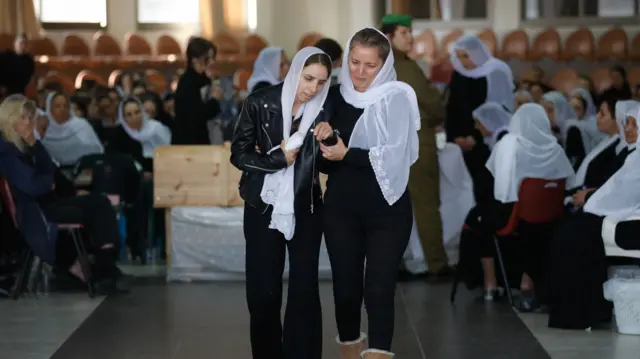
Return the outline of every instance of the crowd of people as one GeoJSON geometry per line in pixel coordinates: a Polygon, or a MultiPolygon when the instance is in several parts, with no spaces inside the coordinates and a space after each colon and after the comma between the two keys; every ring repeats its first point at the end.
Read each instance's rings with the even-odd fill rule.
{"type": "MultiPolygon", "coordinates": [[[[639,155],[636,150],[640,110],[621,67],[611,68],[612,87],[598,95],[586,77],[583,86],[563,94],[544,85],[540,71],[517,84],[508,65],[492,56],[478,36],[466,35],[457,40],[450,55],[454,71],[443,95],[408,55],[413,45],[411,16],[387,14],[379,28],[365,28],[352,35],[344,49],[330,38],[298,51],[290,62],[282,47],[263,48],[255,62],[246,97],[233,90],[232,77],[215,75],[216,48],[210,41],[194,36],[186,49],[187,67],[172,91],[159,95],[136,73],[123,73],[114,89],[92,84],[68,95],[56,84],[46,84],[33,102],[21,95],[26,84],[15,79],[16,90],[4,90],[0,113],[0,171],[15,201],[18,231],[35,254],[81,285],[90,282],[102,293],[127,292],[130,279],[115,266],[122,244],[117,211],[104,194],[118,194],[127,220],[126,244],[133,258],[144,257],[151,237],[162,235],[162,216],[155,216],[152,209],[153,151],[157,146],[219,144],[231,140],[231,163],[243,172],[238,191],[244,200],[244,231],[246,242],[246,291],[249,314],[253,358],[322,358],[322,321],[318,279],[319,250],[324,235],[332,269],[338,343],[342,359],[392,359],[394,301],[397,279],[421,279],[425,273],[407,274],[401,263],[409,241],[417,240],[428,266],[428,280],[440,282],[458,277],[470,288],[482,288],[481,302],[495,302],[504,298],[507,286],[519,289],[517,305],[521,311],[548,311],[550,327],[570,329],[592,328],[611,320],[611,304],[604,299],[602,287],[612,260],[606,257],[600,234],[604,217],[610,216],[619,221],[616,241],[624,249],[640,249],[636,237],[640,221],[626,220],[640,210],[639,155]],[[559,181],[565,189],[565,215],[537,239],[518,241],[505,252],[512,281],[503,282],[496,272],[494,236],[509,222],[518,203],[522,183],[528,179],[559,181]],[[444,132],[447,142],[458,147],[473,184],[474,205],[465,218],[460,241],[460,260],[454,269],[444,249],[439,182],[437,134],[444,132]],[[71,241],[51,228],[54,223],[79,223],[85,227],[92,259],[89,279],[71,241]],[[289,282],[284,324],[280,318],[285,252],[289,252],[289,282]],[[361,305],[367,307],[368,331],[361,332],[361,305]],[[77,179],[88,172],[92,178],[89,186],[79,185],[77,179]],[[319,173],[329,175],[325,193],[320,188],[319,173]]],[[[19,36],[15,52],[25,53],[19,36]]]]}

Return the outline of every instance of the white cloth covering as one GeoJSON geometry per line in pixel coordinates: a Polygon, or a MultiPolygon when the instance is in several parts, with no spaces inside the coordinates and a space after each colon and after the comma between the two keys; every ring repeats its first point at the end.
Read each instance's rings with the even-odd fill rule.
{"type": "Polygon", "coordinates": [[[491,134],[491,135],[484,138],[484,141],[490,149],[493,149],[500,136],[506,132],[508,132],[508,127],[511,120],[512,114],[507,111],[502,105],[494,102],[486,102],[481,105],[472,112],[473,117],[479,121],[491,134]]]}
{"type": "Polygon", "coordinates": [[[280,84],[280,65],[283,52],[283,49],[279,47],[268,47],[261,50],[256,60],[253,65],[253,71],[247,82],[247,88],[249,92],[252,92],[254,86],[261,82],[266,82],[272,85],[280,84]]]}
{"type": "Polygon", "coordinates": [[[172,135],[170,129],[166,126],[158,121],[149,118],[140,101],[135,98],[130,97],[121,102],[118,109],[118,123],[122,126],[124,130],[131,138],[140,143],[143,153],[143,157],[148,158],[153,158],[154,151],[156,147],[170,145],[172,135]],[[139,131],[132,128],[128,125],[125,119],[124,106],[127,103],[131,103],[132,101],[139,106],[142,117],[142,126],[139,131]]]}

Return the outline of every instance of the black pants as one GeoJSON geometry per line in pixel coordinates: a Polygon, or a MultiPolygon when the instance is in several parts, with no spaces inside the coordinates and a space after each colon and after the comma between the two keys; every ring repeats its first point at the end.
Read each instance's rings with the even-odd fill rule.
{"type": "Polygon", "coordinates": [[[246,292],[248,307],[250,314],[250,331],[253,359],[320,359],[322,355],[322,321],[318,277],[319,254],[322,237],[322,206],[317,206],[314,214],[296,215],[295,236],[288,242],[279,231],[268,228],[271,220],[271,207],[264,215],[257,209],[246,204],[244,214],[244,231],[246,242],[246,292]],[[282,291],[283,287],[282,280],[287,249],[289,256],[289,274],[287,303],[283,327],[281,319],[282,291]]]}
{"type": "MultiPolygon", "coordinates": [[[[117,257],[117,253],[120,240],[116,215],[108,198],[98,194],[89,194],[81,196],[77,196],[56,200],[45,204],[41,204],[41,208],[48,221],[65,224],[82,224],[89,237],[90,248],[103,263],[107,265],[114,263],[117,257]],[[110,244],[111,248],[106,250],[100,248],[110,244]]],[[[63,268],[69,268],[77,258],[77,253],[73,243],[65,238],[61,238],[58,242],[57,265],[63,268]]]]}
{"type": "Polygon", "coordinates": [[[357,340],[360,336],[361,310],[363,297],[367,311],[369,327],[368,331],[370,348],[379,350],[390,351],[394,328],[394,301],[398,269],[409,240],[412,227],[412,211],[408,193],[407,191],[392,207],[362,209],[350,208],[340,205],[325,206],[325,237],[332,270],[336,319],[340,341],[344,342],[357,340]]]}

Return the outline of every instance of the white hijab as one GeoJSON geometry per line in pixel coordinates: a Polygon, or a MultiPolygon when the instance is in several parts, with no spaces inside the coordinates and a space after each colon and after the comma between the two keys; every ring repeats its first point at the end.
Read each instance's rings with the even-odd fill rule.
{"type": "Polygon", "coordinates": [[[343,59],[340,90],[342,95],[346,102],[357,108],[364,109],[363,113],[356,123],[349,141],[348,147],[369,150],[369,156],[371,164],[382,193],[389,205],[393,205],[404,193],[407,187],[411,165],[417,161],[419,148],[418,133],[421,124],[416,95],[412,88],[405,83],[396,80],[393,52],[390,52],[378,74],[365,92],[358,92],[354,87],[349,71],[349,59],[352,37],[347,42],[343,59]]]}
{"type": "Polygon", "coordinates": [[[515,88],[512,71],[506,63],[492,56],[484,43],[476,35],[465,35],[455,42],[451,56],[451,60],[454,70],[464,76],[476,79],[486,77],[487,81],[487,95],[486,102],[496,102],[505,106],[509,111],[513,111],[515,107],[515,101],[514,92],[515,88]],[[463,50],[467,52],[471,60],[477,67],[470,70],[464,67],[456,55],[455,50],[463,50]]]}
{"type": "Polygon", "coordinates": [[[518,193],[521,182],[527,178],[533,178],[553,180],[573,177],[574,173],[571,164],[566,156],[564,151],[552,134],[549,120],[543,107],[537,104],[524,104],[514,114],[509,127],[509,132],[499,141],[487,162],[486,166],[493,175],[494,179],[494,195],[496,200],[505,203],[517,202],[518,198],[518,193]]]}
{"type": "Polygon", "coordinates": [[[91,154],[100,154],[104,152],[104,148],[88,121],[77,117],[69,109],[69,118],[63,125],[56,122],[52,114],[52,103],[54,98],[61,94],[53,92],[48,95],[46,102],[46,112],[49,122],[46,134],[42,140],[43,144],[53,159],[60,163],[62,166],[73,165],[83,156],[91,154]]]}
{"type": "MultiPolygon", "coordinates": [[[[623,166],[601,187],[589,198],[584,207],[584,211],[590,213],[600,216],[608,216],[617,221],[621,221],[627,219],[632,216],[640,214],[640,151],[633,151],[627,158],[623,166]]],[[[640,118],[640,110],[636,110],[635,117],[640,118]]]]}
{"type": "MultiPolygon", "coordinates": [[[[561,92],[556,91],[552,91],[544,94],[542,98],[547,101],[551,102],[554,107],[554,120],[558,128],[563,135],[566,133],[564,131],[568,121],[577,117],[574,110],[569,103],[566,98],[561,92]]],[[[564,143],[564,137],[563,140],[564,143]]]]}
{"type": "Polygon", "coordinates": [[[129,136],[136,141],[139,142],[142,148],[142,153],[144,158],[153,158],[154,150],[156,147],[161,146],[170,145],[172,135],[170,129],[158,121],[149,118],[140,101],[136,98],[132,97],[128,97],[121,101],[118,110],[118,122],[129,136]],[[126,103],[131,103],[132,101],[139,106],[142,116],[142,126],[139,131],[130,127],[125,120],[124,108],[126,103]]]}
{"type": "MultiPolygon", "coordinates": [[[[325,54],[320,49],[313,47],[305,47],[296,54],[292,62],[290,70],[285,78],[281,96],[283,138],[285,142],[285,149],[290,150],[300,148],[313,125],[319,113],[323,110],[323,106],[329,90],[330,82],[326,82],[322,90],[314,97],[301,106],[296,115],[296,119],[302,116],[297,132],[290,136],[293,119],[292,110],[296,93],[304,65],[308,58],[316,54],[325,54]]],[[[286,168],[274,173],[266,174],[261,193],[261,198],[265,203],[273,206],[270,224],[269,228],[278,230],[283,234],[286,240],[292,240],[295,231],[294,194],[294,163],[286,168]]],[[[280,147],[276,145],[270,152],[280,147]]]]}
{"type": "Polygon", "coordinates": [[[268,47],[261,50],[256,60],[253,65],[253,71],[247,83],[247,88],[250,93],[255,85],[261,82],[266,82],[272,85],[276,85],[280,83],[280,66],[283,50],[281,47],[268,47]]]}
{"type": "Polygon", "coordinates": [[[490,149],[493,149],[500,135],[508,131],[508,127],[512,116],[502,105],[494,102],[486,102],[481,105],[472,112],[472,116],[480,122],[486,129],[492,133],[492,135],[484,138],[484,141],[490,149]]]}
{"type": "Polygon", "coordinates": [[[588,91],[582,88],[577,88],[571,91],[571,96],[577,96],[583,99],[586,103],[585,113],[583,117],[578,120],[577,116],[568,120],[565,125],[563,131],[565,140],[566,140],[569,129],[573,127],[577,128],[580,132],[585,151],[585,153],[589,153],[603,140],[605,136],[597,127],[597,110],[591,95],[590,95],[588,91]]]}
{"type": "Polygon", "coordinates": [[[636,143],[632,144],[627,143],[626,138],[624,132],[624,127],[627,121],[627,116],[635,116],[640,108],[640,102],[633,100],[623,100],[616,102],[615,111],[616,121],[618,125],[620,142],[616,149],[617,153],[621,153],[622,149],[627,148],[630,150],[634,149],[636,147],[636,143]]]}

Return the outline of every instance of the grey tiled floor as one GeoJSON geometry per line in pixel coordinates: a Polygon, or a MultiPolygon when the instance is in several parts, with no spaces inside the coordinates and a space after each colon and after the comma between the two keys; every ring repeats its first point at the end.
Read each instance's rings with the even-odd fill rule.
{"type": "MultiPolygon", "coordinates": [[[[130,295],[91,300],[84,294],[56,294],[45,297],[0,302],[0,316],[3,324],[0,328],[0,358],[23,359],[103,359],[194,359],[219,357],[239,359],[249,359],[248,334],[248,317],[245,306],[243,283],[219,283],[165,284],[156,279],[140,283],[130,295]]],[[[640,348],[640,337],[619,335],[612,330],[588,332],[550,330],[546,326],[546,317],[541,315],[516,315],[505,305],[476,304],[471,293],[461,289],[456,307],[448,302],[449,285],[431,285],[415,282],[400,284],[396,297],[396,328],[394,346],[398,359],[548,359],[637,359],[640,348]]],[[[335,331],[331,286],[327,281],[321,284],[324,325],[324,359],[335,359],[339,357],[334,341],[335,331]]],[[[139,274],[158,274],[146,269],[139,274]]],[[[366,331],[366,315],[362,326],[366,331]]]]}

